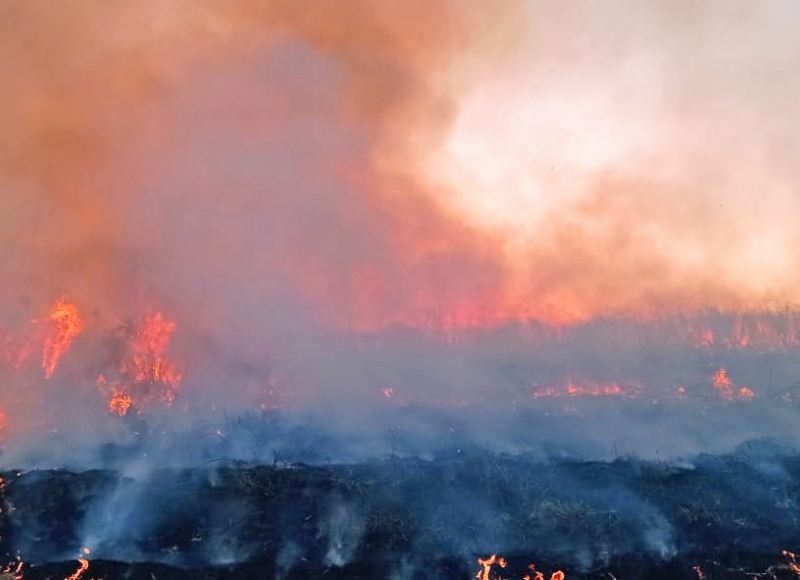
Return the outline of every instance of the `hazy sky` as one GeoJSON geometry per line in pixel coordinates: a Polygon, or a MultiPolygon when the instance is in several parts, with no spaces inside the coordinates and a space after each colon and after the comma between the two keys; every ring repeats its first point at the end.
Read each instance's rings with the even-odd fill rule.
{"type": "Polygon", "coordinates": [[[39,310],[64,293],[100,317],[115,318],[138,300],[156,300],[211,327],[256,335],[276,318],[300,315],[316,322],[369,330],[391,323],[470,325],[523,316],[559,322],[612,314],[636,315],[683,309],[756,306],[769,299],[798,301],[800,173],[796,119],[800,117],[800,8],[795,1],[549,2],[312,2],[277,1],[80,3],[4,1],[0,13],[0,168],[1,309],[6,321],[39,310]]]}

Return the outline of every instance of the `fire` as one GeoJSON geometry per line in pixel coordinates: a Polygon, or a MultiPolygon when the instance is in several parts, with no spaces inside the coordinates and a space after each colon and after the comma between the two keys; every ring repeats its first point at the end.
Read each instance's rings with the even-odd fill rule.
{"type": "Polygon", "coordinates": [[[50,327],[44,343],[42,363],[47,379],[52,376],[60,359],[68,349],[73,339],[83,331],[83,322],[80,317],[76,306],[63,298],[55,304],[50,313],[49,318],[50,327]]]}
{"type": "MultiPolygon", "coordinates": [[[[545,577],[543,573],[539,571],[536,571],[534,566],[530,564],[529,569],[532,571],[533,575],[527,574],[523,576],[523,580],[545,580],[545,577]]],[[[563,571],[558,570],[551,574],[550,580],[565,580],[565,575],[563,571]]]]}
{"type": "Polygon", "coordinates": [[[535,388],[533,395],[534,399],[548,398],[581,397],[632,397],[637,395],[641,390],[641,386],[637,384],[624,384],[617,382],[612,382],[606,383],[590,381],[583,381],[577,382],[569,379],[565,385],[561,386],[552,386],[535,388]]]}
{"type": "Polygon", "coordinates": [[[107,378],[105,374],[101,374],[96,381],[101,388],[109,392],[108,410],[120,416],[126,415],[133,406],[145,405],[153,401],[171,404],[175,398],[183,376],[169,357],[168,353],[171,337],[177,325],[159,312],[147,317],[137,326],[128,329],[123,341],[127,354],[118,364],[117,368],[111,370],[111,378],[107,378]]]}
{"type": "Polygon", "coordinates": [[[133,403],[132,397],[128,394],[124,392],[115,392],[109,401],[108,407],[110,411],[118,415],[123,416],[129,411],[133,403]]]}
{"type": "Polygon", "coordinates": [[[10,580],[22,580],[23,578],[22,570],[24,563],[19,557],[15,563],[9,564],[0,570],[0,578],[10,580]]]}
{"type": "Polygon", "coordinates": [[[710,329],[703,329],[701,340],[698,346],[704,348],[709,348],[713,347],[714,343],[714,332],[710,329]]]}
{"type": "Polygon", "coordinates": [[[91,552],[89,548],[84,547],[82,550],[82,554],[78,557],[79,569],[71,575],[65,578],[65,580],[80,580],[88,568],[89,566],[89,561],[87,557],[91,552]]]}
{"type": "Polygon", "coordinates": [[[478,580],[491,580],[490,577],[491,569],[495,564],[501,568],[506,568],[507,564],[503,557],[499,557],[495,554],[492,554],[491,556],[485,559],[478,558],[478,563],[482,569],[478,571],[475,577],[478,580]]]}
{"type": "Polygon", "coordinates": [[[796,555],[792,552],[783,549],[782,554],[786,559],[788,568],[792,571],[795,575],[800,576],[800,565],[798,565],[796,555]]]}
{"type": "Polygon", "coordinates": [[[728,376],[727,372],[724,368],[720,368],[716,372],[712,380],[713,387],[719,392],[723,399],[730,401],[737,400],[750,400],[754,398],[754,392],[750,389],[746,387],[737,388],[728,376]]]}
{"type": "Polygon", "coordinates": [[[175,388],[182,378],[166,355],[170,340],[176,326],[174,322],[168,320],[159,312],[145,319],[141,329],[136,334],[133,344],[133,358],[135,381],[140,382],[160,382],[175,388]]]}
{"type": "MultiPolygon", "coordinates": [[[[497,571],[493,572],[493,567],[497,567],[501,570],[507,569],[508,564],[504,557],[493,554],[486,559],[478,558],[478,563],[481,568],[474,577],[478,580],[503,580],[502,571],[497,571]]],[[[542,572],[536,571],[535,567],[532,563],[527,569],[534,575],[526,574],[522,577],[522,580],[546,580],[542,572]]],[[[565,575],[563,571],[557,570],[551,574],[550,580],[565,580],[565,575]]]]}

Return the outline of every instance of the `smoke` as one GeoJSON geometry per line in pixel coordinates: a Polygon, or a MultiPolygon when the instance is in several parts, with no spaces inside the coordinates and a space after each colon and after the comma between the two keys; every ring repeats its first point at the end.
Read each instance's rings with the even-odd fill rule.
{"type": "MultiPolygon", "coordinates": [[[[95,7],[58,3],[5,2],[1,13],[0,73],[11,89],[0,95],[0,247],[0,333],[20,353],[30,344],[14,337],[62,296],[75,303],[86,324],[50,380],[17,371],[4,353],[2,402],[9,420],[6,461],[53,463],[13,448],[33,439],[77,464],[99,460],[109,449],[69,453],[58,437],[68,430],[78,442],[101,441],[166,457],[199,432],[204,445],[188,462],[219,454],[262,461],[291,449],[297,425],[307,425],[315,442],[339,435],[337,453],[306,447],[302,452],[356,459],[394,452],[424,456],[434,440],[531,450],[510,425],[525,424],[531,395],[551,386],[556,393],[584,383],[622,381],[647,394],[633,404],[632,417],[646,417],[647,401],[672,399],[680,386],[706,402],[715,396],[708,378],[725,365],[739,386],[755,389],[760,408],[771,409],[792,389],[796,368],[790,357],[759,355],[745,363],[727,355],[646,340],[650,329],[635,325],[620,344],[606,338],[619,330],[609,319],[762,307],[765,300],[796,301],[796,138],[788,121],[798,115],[797,40],[789,23],[798,15],[792,3],[619,3],[617,10],[586,3],[505,3],[502,8],[444,0],[390,7],[378,2],[250,2],[161,4],[141,1],[95,7]],[[110,415],[101,392],[135,322],[159,310],[177,323],[170,353],[183,372],[185,384],[165,416],[154,412],[147,426],[110,415]],[[278,408],[297,412],[263,438],[234,421],[241,411],[278,408]],[[464,409],[495,413],[500,405],[516,419],[472,427],[464,409]],[[426,415],[426,403],[450,408],[440,419],[426,415]],[[366,409],[386,410],[387,422],[364,419],[366,409]],[[585,325],[556,331],[529,321],[585,325]],[[427,338],[430,329],[441,331],[455,342],[427,338]]],[[[577,443],[555,424],[549,432],[562,448],[601,455],[629,435],[603,424],[604,441],[577,443]]],[[[637,442],[636,450],[684,453],[706,437],[689,429],[664,441],[637,442]]],[[[747,428],[749,437],[783,433],[779,423],[747,428]]],[[[720,425],[753,410],[733,402],[720,425]]],[[[579,417],[595,403],[561,405],[579,417]]]]}
{"type": "Polygon", "coordinates": [[[526,6],[527,37],[519,48],[457,95],[458,113],[444,152],[433,161],[434,170],[444,182],[458,184],[450,204],[473,224],[503,231],[520,301],[532,302],[542,316],[580,320],[610,313],[649,315],[712,305],[738,309],[768,299],[794,300],[796,258],[792,220],[796,207],[798,143],[787,121],[797,115],[797,40],[791,30],[798,8],[789,2],[692,4],[616,2],[614,10],[587,1],[564,5],[544,2],[526,6]]]}
{"type": "MultiPolygon", "coordinates": [[[[541,484],[540,497],[508,482],[538,481],[552,458],[609,459],[633,455],[664,460],[700,452],[719,453],[760,437],[800,445],[795,424],[800,391],[796,325],[798,293],[798,139],[792,120],[800,117],[798,6],[793,2],[578,2],[346,1],[243,0],[103,3],[10,0],[0,11],[0,348],[3,468],[117,468],[125,477],[98,471],[68,494],[74,511],[57,514],[58,530],[25,509],[58,473],[19,479],[14,548],[41,561],[89,545],[98,558],[149,559],[185,566],[241,562],[263,552],[262,537],[272,537],[278,576],[320,563],[339,568],[364,559],[366,546],[382,545],[375,521],[397,529],[394,513],[376,513],[366,500],[387,493],[393,510],[415,516],[390,573],[401,579],[427,566],[427,553],[467,560],[490,545],[545,549],[588,568],[620,553],[645,551],[667,559],[686,549],[669,507],[654,507],[634,484],[561,475],[541,484]],[[272,493],[284,484],[303,488],[305,472],[227,470],[228,461],[264,465],[373,463],[378,483],[363,493],[359,478],[335,470],[300,502],[272,493]],[[50,309],[62,296],[81,314],[80,332],[58,334],[50,309]],[[139,390],[118,415],[109,411],[109,395],[135,381],[139,390]],[[441,487],[438,460],[477,468],[441,487]],[[428,479],[397,483],[394,461],[405,458],[428,479]],[[479,458],[504,454],[522,458],[512,474],[479,458]],[[149,321],[157,321],[155,350],[136,351],[149,321]],[[187,490],[220,500],[199,511],[187,490]],[[625,530],[616,546],[604,529],[613,524],[625,530]],[[721,369],[732,384],[721,392],[713,382],[721,369]],[[46,355],[54,367],[51,377],[39,367],[46,355]],[[199,465],[209,473],[179,471],[199,465]]],[[[758,477],[750,495],[771,506],[770,486],[787,468],[770,458],[752,462],[758,477]]]]}
{"type": "Polygon", "coordinates": [[[4,263],[5,311],[29,299],[39,305],[64,292],[112,317],[146,285],[161,293],[175,285],[172,299],[196,308],[244,301],[231,316],[251,316],[298,292],[313,303],[345,302],[344,321],[373,325],[383,316],[442,301],[437,286],[449,287],[464,296],[488,284],[499,267],[477,236],[441,214],[410,168],[392,177],[377,169],[377,156],[401,153],[401,128],[434,135],[451,115],[452,100],[436,77],[448,55],[470,40],[469,19],[481,16],[445,2],[394,9],[359,1],[346,10],[330,2],[307,11],[290,3],[177,4],[166,10],[146,1],[100,9],[11,3],[3,20],[16,23],[4,36],[3,74],[16,89],[3,96],[2,182],[10,210],[5,214],[2,243],[11,259],[4,263]]]}
{"type": "Polygon", "coordinates": [[[261,337],[277,311],[314,309],[306,318],[366,330],[397,322],[419,324],[439,316],[531,316],[555,320],[709,307],[742,307],[769,298],[795,299],[794,213],[797,145],[789,122],[797,114],[796,41],[790,25],[797,9],[789,2],[694,5],[620,3],[618,12],[583,2],[566,9],[557,3],[509,4],[500,11],[443,1],[390,8],[367,1],[302,8],[292,3],[238,1],[226,5],[135,2],[98,8],[15,2],[5,5],[2,72],[12,89],[2,96],[2,188],[5,207],[2,232],[5,317],[64,293],[113,319],[146,286],[162,299],[206,314],[209,326],[226,325],[246,343],[261,337]]]}

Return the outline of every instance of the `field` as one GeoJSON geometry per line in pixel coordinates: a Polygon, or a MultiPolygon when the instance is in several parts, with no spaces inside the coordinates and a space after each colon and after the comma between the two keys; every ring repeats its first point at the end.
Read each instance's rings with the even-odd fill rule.
{"type": "Polygon", "coordinates": [[[498,553],[507,558],[507,568],[491,567],[490,578],[524,578],[531,564],[547,578],[558,569],[570,579],[734,579],[799,577],[788,551],[800,545],[800,456],[755,442],[724,456],[701,455],[682,462],[648,462],[622,457],[610,462],[544,461],[524,456],[505,456],[468,448],[427,461],[395,458],[355,465],[307,465],[276,462],[269,466],[211,463],[201,468],[152,471],[140,474],[95,470],[78,473],[60,470],[3,473],[2,548],[11,561],[17,552],[24,562],[21,572],[25,579],[64,578],[75,572],[83,546],[91,550],[86,578],[177,579],[270,578],[449,578],[471,578],[480,570],[476,559],[498,553]]]}

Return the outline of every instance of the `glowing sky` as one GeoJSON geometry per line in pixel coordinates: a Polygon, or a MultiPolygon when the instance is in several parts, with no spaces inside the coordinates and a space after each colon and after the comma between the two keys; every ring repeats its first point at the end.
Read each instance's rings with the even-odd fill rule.
{"type": "Polygon", "coordinates": [[[0,97],[0,243],[2,250],[0,302],[5,319],[39,309],[64,293],[111,319],[145,292],[186,311],[204,311],[209,322],[247,334],[294,309],[313,319],[368,330],[388,323],[478,325],[521,317],[562,323],[605,315],[649,315],[672,310],[751,307],[800,299],[798,220],[800,77],[799,7],[795,1],[550,2],[372,2],[159,2],[144,0],[103,6],[21,1],[4,2],[0,15],[0,72],[7,88],[0,97]]]}

